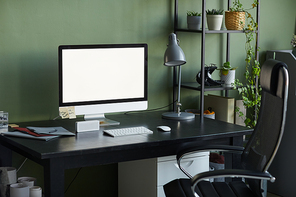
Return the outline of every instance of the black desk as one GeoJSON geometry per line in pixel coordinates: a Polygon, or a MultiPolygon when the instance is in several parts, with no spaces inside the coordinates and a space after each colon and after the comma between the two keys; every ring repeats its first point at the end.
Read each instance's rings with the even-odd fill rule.
{"type": "MultiPolygon", "coordinates": [[[[205,118],[204,122],[201,126],[199,118],[189,121],[184,121],[166,120],[161,118],[161,112],[151,112],[147,113],[134,113],[127,115],[113,115],[107,117],[121,122],[120,127],[145,126],[154,131],[154,134],[144,135],[138,135],[114,138],[103,135],[102,127],[100,131],[95,131],[80,133],[72,137],[61,137],[47,142],[37,140],[0,136],[0,159],[2,167],[11,165],[11,150],[16,152],[38,163],[44,167],[44,182],[45,186],[44,191],[46,197],[58,197],[64,196],[64,170],[74,168],[114,163],[126,161],[174,155],[183,143],[195,141],[198,144],[219,144],[242,145],[242,135],[250,134],[252,130],[244,127],[210,119],[205,118]],[[157,131],[156,126],[166,125],[171,127],[172,131],[166,133],[157,131]]],[[[20,123],[20,127],[33,126],[62,126],[71,131],[74,131],[75,125],[75,120],[56,120],[54,121],[44,121],[28,123],[20,123]]],[[[227,166],[235,165],[235,159],[231,156],[227,156],[227,166]]]]}

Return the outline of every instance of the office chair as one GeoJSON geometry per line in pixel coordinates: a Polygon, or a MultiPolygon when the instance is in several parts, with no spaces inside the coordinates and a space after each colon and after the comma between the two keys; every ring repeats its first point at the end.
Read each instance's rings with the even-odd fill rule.
{"type": "Polygon", "coordinates": [[[187,145],[178,152],[177,156],[177,160],[180,170],[187,175],[190,179],[176,179],[164,185],[164,190],[167,197],[192,197],[196,196],[205,197],[260,197],[264,195],[262,184],[265,179],[274,182],[275,178],[267,171],[276,154],[279,147],[284,130],[286,115],[288,92],[288,87],[289,79],[287,67],[284,63],[276,60],[267,60],[262,67],[260,75],[260,83],[262,91],[261,105],[257,123],[251,136],[245,147],[223,146],[218,145],[201,147],[194,147],[193,143],[187,145]],[[235,169],[217,170],[205,172],[192,176],[181,166],[181,161],[184,156],[194,152],[211,151],[227,151],[233,153],[241,153],[241,169],[235,169]],[[233,182],[212,182],[206,181],[210,178],[216,178],[219,177],[243,178],[245,179],[231,179],[233,182]]]}

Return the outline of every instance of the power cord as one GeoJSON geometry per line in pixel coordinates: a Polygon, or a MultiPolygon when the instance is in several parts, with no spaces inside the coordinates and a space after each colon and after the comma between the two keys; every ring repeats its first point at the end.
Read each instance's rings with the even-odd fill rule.
{"type": "Polygon", "coordinates": [[[54,120],[59,119],[57,118],[62,117],[60,115],[52,119],[54,120]]]}
{"type": "MultiPolygon", "coordinates": [[[[175,100],[175,101],[171,103],[168,105],[161,107],[147,110],[137,111],[133,111],[125,112],[124,114],[126,115],[130,113],[138,113],[147,112],[160,110],[170,106],[177,102],[177,100],[175,100]]],[[[62,117],[60,115],[52,119],[54,120],[59,119],[57,118],[62,117]]]]}
{"type": "Polygon", "coordinates": [[[177,101],[176,99],[175,101],[165,106],[157,108],[147,110],[137,111],[133,111],[125,112],[124,114],[126,115],[132,113],[139,113],[148,112],[160,110],[168,107],[176,103],[177,101]]]}
{"type": "MultiPolygon", "coordinates": [[[[126,114],[126,115],[130,113],[138,113],[147,112],[160,110],[168,107],[172,105],[178,101],[176,99],[175,101],[165,106],[161,107],[148,110],[136,111],[125,112],[124,114],[126,114]]],[[[75,176],[67,187],[64,193],[65,195],[66,193],[73,183],[77,177],[80,172],[82,168],[83,167],[80,167],[75,176]]],[[[26,158],[17,171],[21,168],[27,159],[28,158],[26,158]]],[[[57,116],[57,117],[52,120],[55,120],[61,116],[57,116]]]]}
{"type": "Polygon", "coordinates": [[[66,189],[64,193],[65,195],[66,193],[70,187],[77,177],[82,168],[83,167],[80,167],[75,176],[70,183],[66,189]]]}
{"type": "MultiPolygon", "coordinates": [[[[65,195],[66,193],[70,187],[77,177],[82,168],[83,167],[80,167],[76,174],[66,189],[64,193],[65,195]]],[[[28,159],[29,158],[25,158],[21,165],[19,167],[16,171],[17,172],[21,169],[28,159]]]]}
{"type": "Polygon", "coordinates": [[[29,158],[25,158],[21,165],[20,166],[17,170],[16,172],[18,172],[23,166],[27,160],[29,158]]]}

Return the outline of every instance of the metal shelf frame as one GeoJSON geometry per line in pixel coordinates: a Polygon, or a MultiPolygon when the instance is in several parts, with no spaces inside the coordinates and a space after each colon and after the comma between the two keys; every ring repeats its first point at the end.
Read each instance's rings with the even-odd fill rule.
{"type": "MultiPolygon", "coordinates": [[[[206,47],[205,38],[206,34],[221,34],[219,33],[227,34],[226,49],[226,61],[230,61],[230,34],[235,33],[244,33],[244,31],[233,30],[229,30],[223,29],[219,31],[209,30],[205,29],[206,23],[206,0],[202,0],[202,26],[201,30],[192,30],[179,28],[178,23],[178,6],[179,0],[174,0],[175,4],[174,11],[174,33],[177,34],[177,32],[182,32],[197,33],[201,34],[201,74],[202,82],[200,86],[196,83],[182,83],[180,87],[184,88],[200,91],[200,111],[204,111],[204,95],[205,91],[225,91],[225,96],[228,96],[228,91],[233,89],[233,87],[218,86],[210,87],[205,87],[204,81],[205,75],[204,76],[205,54],[205,45],[206,47]]],[[[259,52],[257,49],[259,45],[260,19],[260,0],[258,0],[258,5],[256,11],[256,21],[258,25],[258,29],[256,38],[256,60],[259,61],[259,52]]],[[[173,100],[176,101],[176,93],[177,93],[176,89],[177,85],[177,70],[178,69],[174,68],[173,73],[173,100]]],[[[202,124],[204,117],[203,113],[200,113],[200,120],[202,124]]],[[[232,2],[231,0],[227,0],[228,5],[227,7],[228,11],[232,2]]],[[[174,111],[176,107],[174,104],[174,111]]]]}

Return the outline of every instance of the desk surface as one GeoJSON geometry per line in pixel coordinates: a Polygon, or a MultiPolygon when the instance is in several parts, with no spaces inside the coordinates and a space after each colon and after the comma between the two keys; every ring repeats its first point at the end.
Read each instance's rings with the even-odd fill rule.
{"type": "MultiPolygon", "coordinates": [[[[11,161],[11,152],[6,149],[7,148],[16,152],[42,165],[44,170],[45,196],[51,197],[64,196],[64,173],[65,169],[99,165],[127,161],[152,158],[171,155],[175,155],[179,148],[188,142],[194,142],[198,145],[211,144],[238,145],[242,145],[242,135],[249,134],[253,131],[245,127],[205,118],[202,125],[198,116],[195,120],[182,121],[161,119],[162,112],[144,113],[132,113],[128,115],[121,114],[117,115],[111,115],[106,117],[115,120],[120,121],[120,125],[111,127],[122,127],[145,126],[155,132],[152,134],[148,134],[128,136],[114,138],[103,134],[103,127],[98,131],[94,131],[79,133],[76,136],[56,138],[46,142],[37,140],[4,136],[0,135],[0,158],[2,165],[10,165],[11,161]],[[157,130],[157,125],[166,125],[173,129],[169,132],[162,132],[157,130]]],[[[55,126],[62,126],[67,129],[74,132],[75,128],[75,120],[55,120],[53,121],[45,121],[20,123],[20,127],[35,126],[42,126],[46,127],[55,126]]],[[[234,165],[237,158],[233,157],[226,161],[227,166],[231,167],[230,162],[234,165]]]]}
{"type": "MultiPolygon", "coordinates": [[[[57,157],[74,156],[86,154],[91,154],[121,150],[126,150],[138,148],[145,148],[158,146],[160,141],[163,147],[178,143],[182,143],[200,139],[204,141],[219,138],[224,138],[237,136],[241,136],[244,134],[249,134],[252,130],[245,127],[205,118],[204,123],[201,124],[198,116],[193,120],[186,121],[186,124],[182,124],[183,121],[167,120],[161,118],[161,112],[151,112],[147,113],[137,113],[114,115],[108,117],[121,122],[119,126],[108,126],[108,128],[115,127],[145,126],[155,132],[150,134],[127,136],[114,138],[103,134],[104,126],[98,131],[92,131],[79,133],[75,136],[69,137],[62,137],[45,142],[43,141],[12,137],[6,137],[0,136],[1,143],[7,143],[13,145],[15,149],[20,149],[17,151],[23,151],[39,159],[44,159],[57,157]],[[167,125],[173,129],[169,132],[164,132],[158,131],[156,127],[159,125],[167,125]]],[[[70,131],[75,132],[75,120],[53,120],[51,121],[44,121],[20,123],[20,127],[33,126],[62,126],[70,131]]]]}

